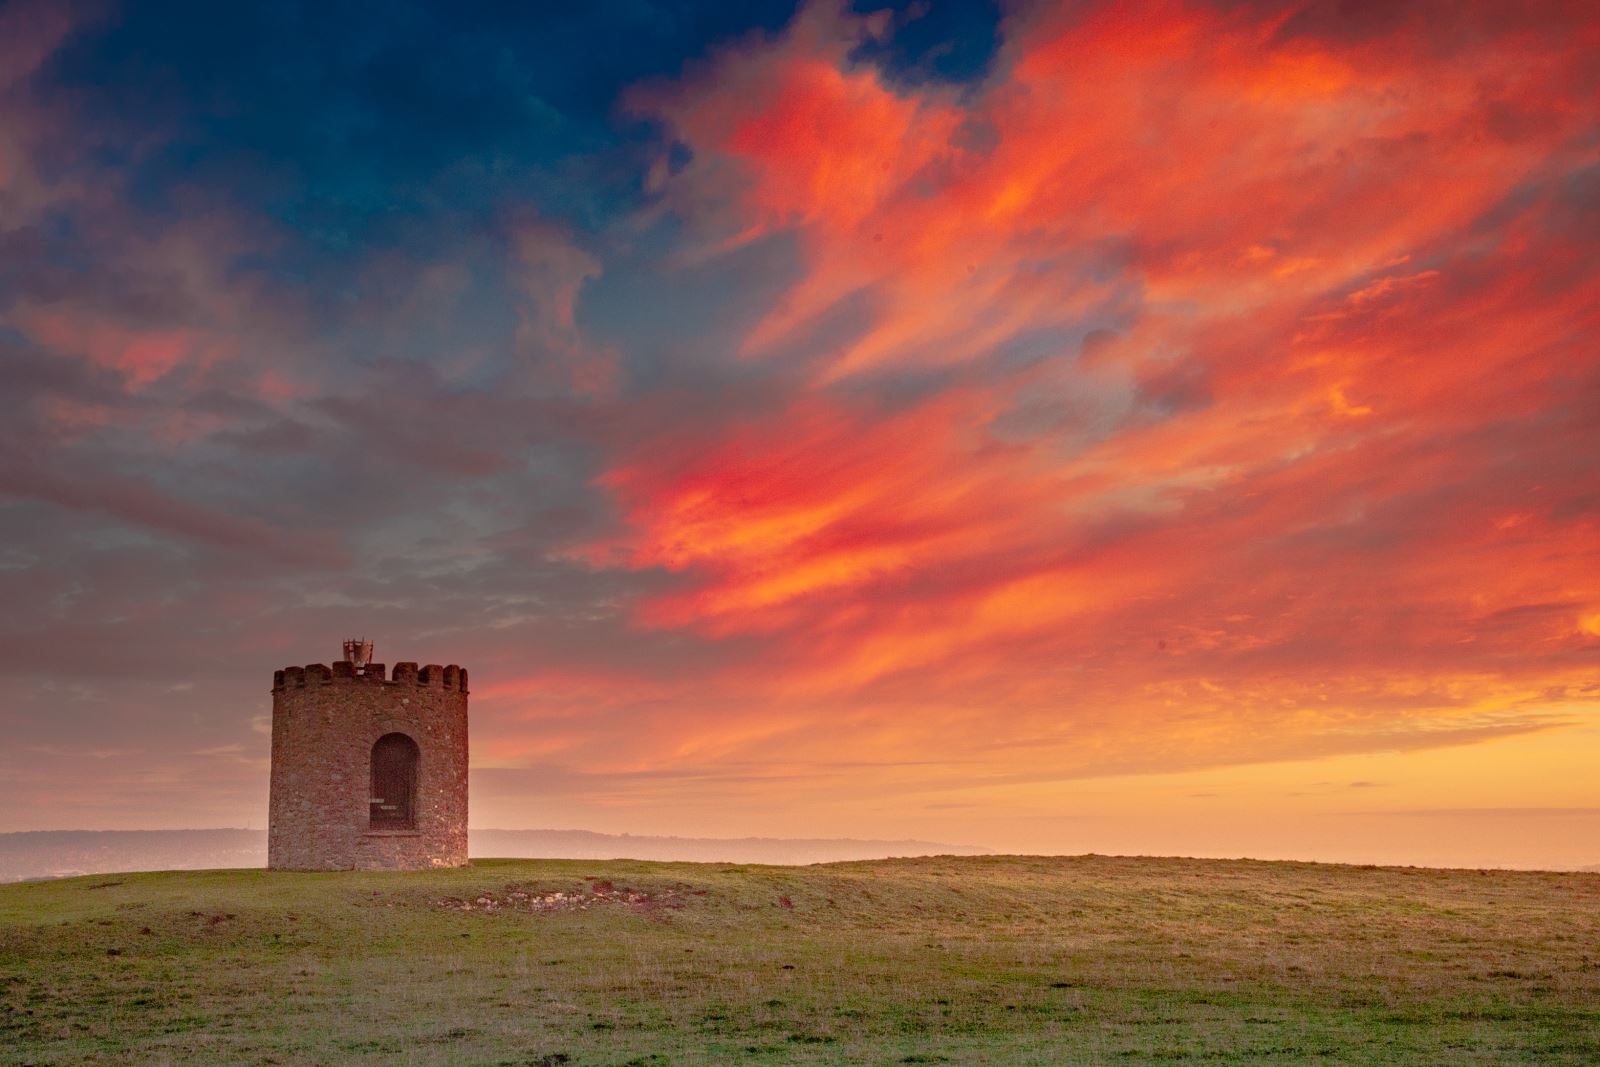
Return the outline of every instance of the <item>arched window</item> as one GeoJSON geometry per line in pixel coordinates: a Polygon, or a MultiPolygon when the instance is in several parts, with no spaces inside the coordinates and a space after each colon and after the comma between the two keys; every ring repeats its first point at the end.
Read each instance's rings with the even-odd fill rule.
{"type": "Polygon", "coordinates": [[[373,746],[371,756],[370,830],[412,830],[416,828],[416,799],[418,776],[419,748],[411,738],[401,733],[390,733],[380,738],[373,746]]]}

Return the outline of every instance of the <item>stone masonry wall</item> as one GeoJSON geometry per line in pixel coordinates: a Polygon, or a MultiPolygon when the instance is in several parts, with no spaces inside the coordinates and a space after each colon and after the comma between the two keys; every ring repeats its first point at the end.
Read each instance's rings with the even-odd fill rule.
{"type": "Polygon", "coordinates": [[[418,869],[461,866],[467,862],[468,759],[467,672],[455,666],[397,664],[392,678],[386,680],[384,664],[367,664],[363,670],[343,662],[285,668],[274,676],[268,867],[305,870],[370,869],[418,869]],[[370,830],[371,747],[380,737],[393,731],[408,735],[420,748],[415,830],[370,830]]]}

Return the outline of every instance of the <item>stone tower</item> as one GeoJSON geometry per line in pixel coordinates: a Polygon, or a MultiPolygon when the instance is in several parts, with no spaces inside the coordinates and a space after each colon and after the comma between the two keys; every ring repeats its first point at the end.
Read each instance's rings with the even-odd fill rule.
{"type": "Polygon", "coordinates": [[[342,661],[281,669],[274,674],[268,860],[269,868],[308,870],[365,869],[404,870],[462,866],[467,862],[468,764],[467,671],[456,666],[396,664],[392,678],[386,678],[384,665],[371,662],[372,642],[346,641],[342,661]]]}

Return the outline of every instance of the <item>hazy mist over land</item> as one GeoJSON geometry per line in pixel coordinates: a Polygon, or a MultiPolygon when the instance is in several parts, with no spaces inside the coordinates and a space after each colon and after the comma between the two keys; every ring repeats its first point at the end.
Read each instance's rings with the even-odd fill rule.
{"type": "MultiPolygon", "coordinates": [[[[961,855],[984,854],[987,849],[922,841],[760,838],[716,839],[600,833],[577,830],[517,830],[491,829],[470,831],[471,850],[474,857],[665,860],[793,865],[837,861],[946,854],[961,855]]],[[[261,830],[227,828],[149,831],[47,831],[0,834],[0,881],[148,870],[184,870],[263,867],[266,861],[266,832],[261,830]]]]}
{"type": "MultiPolygon", "coordinates": [[[[621,859],[795,865],[899,857],[993,854],[1001,850],[974,845],[915,840],[751,837],[711,838],[544,829],[479,829],[470,831],[470,853],[475,858],[621,859]]],[[[266,835],[264,830],[223,828],[211,829],[138,831],[43,831],[0,834],[0,882],[118,872],[265,867],[266,835]]],[[[1432,866],[1600,871],[1600,865],[1545,864],[1506,850],[1498,856],[1487,855],[1478,863],[1434,859],[1432,866]]],[[[1355,854],[1341,857],[1345,863],[1363,863],[1370,859],[1389,866],[1405,865],[1394,857],[1355,854]]],[[[1304,858],[1314,844],[1298,855],[1282,849],[1276,858],[1304,858]]],[[[1166,854],[1181,854],[1180,844],[1166,854]]]]}

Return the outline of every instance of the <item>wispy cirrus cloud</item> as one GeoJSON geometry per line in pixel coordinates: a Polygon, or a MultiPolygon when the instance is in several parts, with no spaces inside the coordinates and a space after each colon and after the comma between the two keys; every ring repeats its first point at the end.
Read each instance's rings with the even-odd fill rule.
{"type": "Polygon", "coordinates": [[[1592,597],[1592,497],[1573,444],[1593,437],[1571,390],[1594,390],[1594,368],[1579,339],[1594,324],[1579,263],[1594,234],[1564,229],[1593,160],[1592,75],[1560,9],[1502,24],[1491,11],[1459,15],[1460,35],[1431,35],[1416,14],[1364,33],[1296,17],[1173,5],[1152,16],[1109,5],[1014,15],[993,78],[978,87],[902,87],[850,59],[878,25],[813,6],[779,39],[727,50],[691,80],[640,92],[633,106],[663,116],[694,156],[662,189],[715,249],[782,237],[797,247],[797,277],[740,340],[739,355],[800,379],[782,402],[650,440],[604,476],[627,508],[624,559],[684,576],[640,609],[641,624],[763,635],[779,688],[833,695],[889,690],[915,707],[961,691],[976,717],[1074,721],[1093,707],[1135,708],[1128,744],[1175,732],[1153,692],[1208,710],[1219,760],[1262,727],[1301,736],[1368,730],[1374,745],[1396,728],[1389,693],[1433,693],[1407,713],[1425,737],[1464,705],[1445,693],[1579,685],[1594,651],[1578,620],[1592,597]]]}

